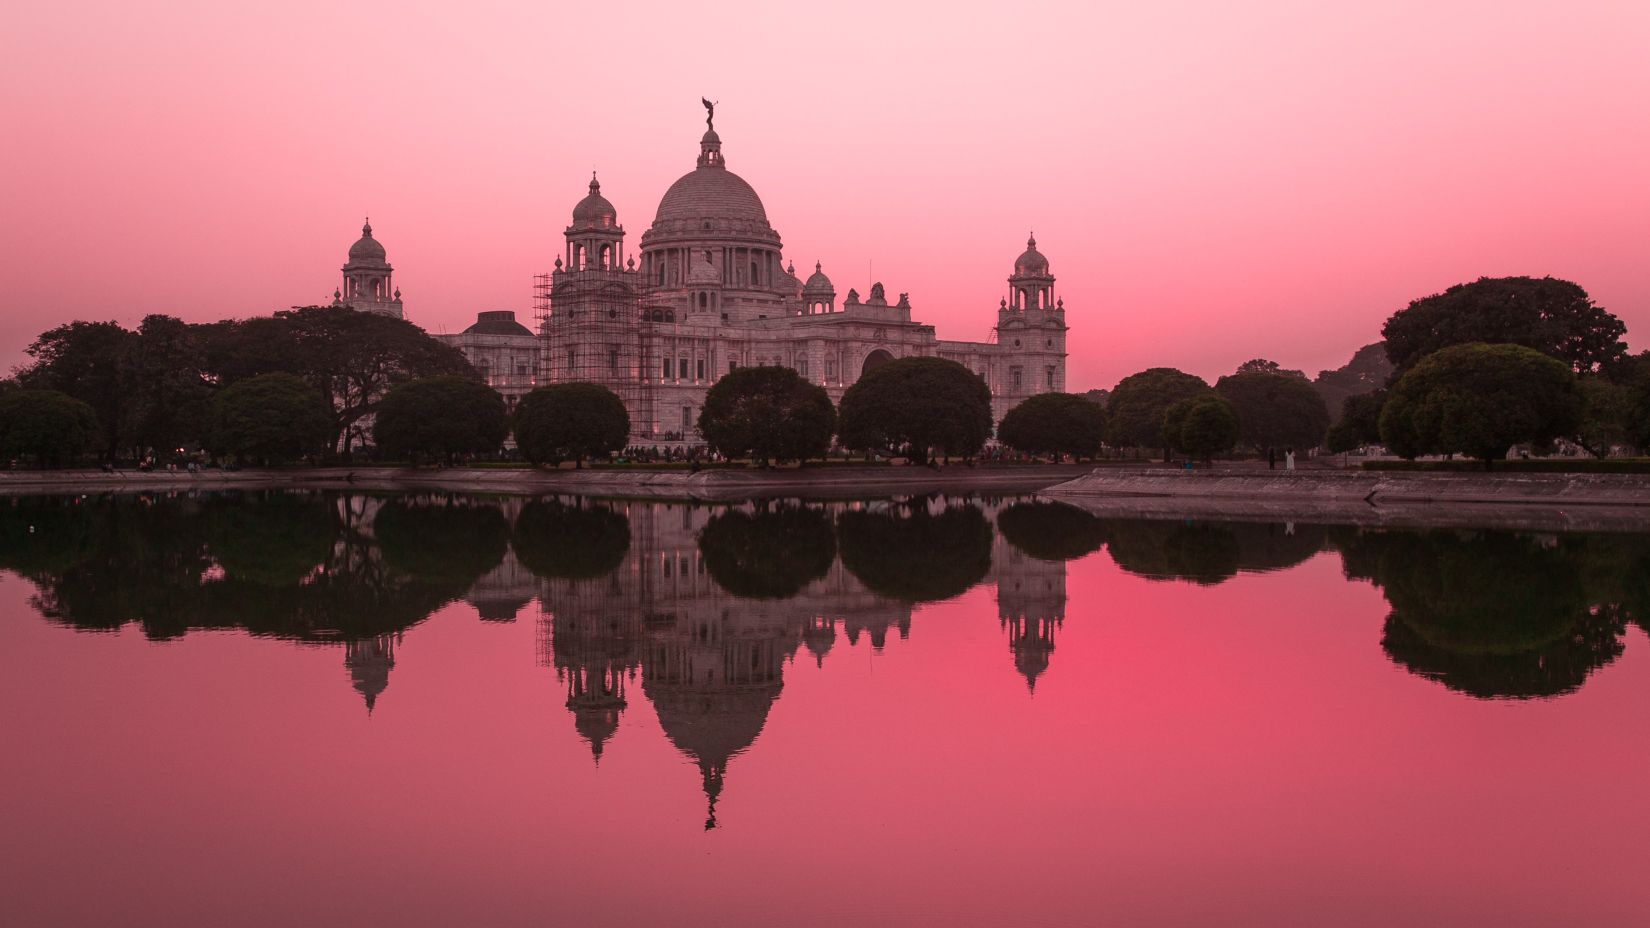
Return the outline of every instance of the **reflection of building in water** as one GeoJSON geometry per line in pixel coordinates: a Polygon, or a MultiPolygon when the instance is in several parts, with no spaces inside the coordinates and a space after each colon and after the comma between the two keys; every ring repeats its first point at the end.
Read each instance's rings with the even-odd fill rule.
{"type": "Polygon", "coordinates": [[[394,665],[394,646],[399,644],[402,636],[400,632],[350,640],[345,643],[344,664],[350,675],[353,687],[364,697],[367,711],[371,714],[378,696],[387,686],[390,671],[394,665]]]}
{"type": "Polygon", "coordinates": [[[996,584],[999,621],[1007,631],[1016,669],[1026,678],[1028,689],[1034,691],[1037,677],[1047,670],[1054,647],[1054,631],[1063,621],[1066,605],[1066,567],[1063,561],[1042,560],[1028,556],[1007,542],[999,532],[994,539],[992,574],[996,584]]]}
{"type": "Polygon", "coordinates": [[[520,563],[511,550],[497,566],[477,581],[466,594],[465,600],[477,609],[479,618],[485,621],[511,622],[515,619],[520,609],[531,602],[537,590],[538,578],[520,563]]]}
{"type": "MultiPolygon", "coordinates": [[[[782,688],[784,663],[803,646],[821,667],[841,632],[854,647],[863,634],[872,648],[883,649],[891,628],[903,639],[910,635],[912,607],[872,593],[836,558],[821,577],[803,584],[796,596],[780,599],[745,599],[727,592],[711,578],[699,545],[699,533],[721,508],[677,503],[606,503],[629,519],[630,546],[616,571],[594,579],[541,579],[540,663],[554,667],[566,690],[576,729],[599,759],[627,707],[626,687],[639,667],[643,692],[655,709],[666,738],[699,766],[707,803],[707,828],[716,826],[715,811],[730,761],[755,743],[782,688]]],[[[997,586],[1000,618],[1010,634],[1017,668],[1031,684],[1048,667],[1054,628],[1065,614],[1065,564],[1032,559],[998,539],[987,581],[997,586]]]]}

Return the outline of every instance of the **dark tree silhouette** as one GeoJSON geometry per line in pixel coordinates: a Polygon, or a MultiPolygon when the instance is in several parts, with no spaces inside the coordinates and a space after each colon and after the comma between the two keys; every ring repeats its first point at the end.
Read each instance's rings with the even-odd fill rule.
{"type": "Polygon", "coordinates": [[[1484,278],[1414,301],[1388,319],[1382,330],[1387,355],[1401,374],[1432,353],[1454,345],[1485,343],[1521,345],[1559,360],[1579,372],[1589,372],[1620,359],[1625,353],[1625,326],[1617,317],[1593,303],[1584,289],[1571,282],[1554,278],[1484,278]]]}
{"type": "Polygon", "coordinates": [[[531,571],[541,577],[562,579],[588,579],[603,576],[619,568],[629,548],[630,531],[627,517],[606,506],[590,503],[569,504],[553,499],[540,499],[527,504],[518,516],[510,537],[511,545],[519,561],[531,571]]]}
{"type": "Polygon", "coordinates": [[[628,414],[621,399],[605,387],[589,383],[568,383],[538,387],[521,400],[514,415],[513,426],[518,448],[534,464],[555,463],[571,458],[580,467],[586,457],[605,457],[623,448],[630,426],[628,414]]]}
{"type": "Polygon", "coordinates": [[[1006,413],[998,429],[998,439],[1004,444],[1019,451],[1034,455],[1053,454],[1057,460],[1063,454],[1092,457],[1098,454],[1103,443],[1105,424],[1105,413],[1102,407],[1083,396],[1065,393],[1044,393],[1027,398],[1006,413]]]}
{"type": "Polygon", "coordinates": [[[716,583],[733,595],[754,599],[783,599],[795,596],[805,585],[826,575],[836,557],[835,533],[828,513],[816,507],[782,504],[771,506],[760,504],[752,511],[730,509],[710,518],[699,533],[698,543],[707,571],[716,583]]]}
{"type": "Polygon", "coordinates": [[[1379,418],[1383,443],[1397,455],[1410,459],[1423,454],[1463,454],[1483,460],[1487,467],[1504,456],[1515,442],[1542,442],[1574,434],[1581,419],[1582,399],[1575,376],[1565,365],[1529,348],[1508,344],[1465,344],[1442,349],[1420,361],[1394,384],[1379,418]]]}
{"type": "Polygon", "coordinates": [[[1238,420],[1238,443],[1257,449],[1294,447],[1304,449],[1317,447],[1323,440],[1330,423],[1329,413],[1318,391],[1304,378],[1276,372],[1242,372],[1218,379],[1215,391],[1232,405],[1238,420]]]}
{"type": "Polygon", "coordinates": [[[1052,561],[1067,561],[1077,559],[1099,550],[1107,538],[1106,523],[1084,510],[1066,503],[1040,502],[1014,503],[997,514],[997,527],[1008,543],[1031,558],[1052,561]]]}
{"type": "Polygon", "coordinates": [[[474,379],[447,375],[406,382],[391,389],[382,401],[374,422],[374,441],[385,455],[397,458],[405,457],[416,461],[422,456],[451,463],[455,456],[494,453],[501,447],[510,429],[503,397],[493,388],[474,379]]]}
{"type": "Polygon", "coordinates": [[[1153,368],[1126,377],[1118,383],[1109,396],[1106,407],[1107,421],[1107,443],[1114,447],[1164,449],[1166,460],[1169,456],[1168,442],[1163,433],[1164,416],[1170,407],[1183,400],[1211,392],[1208,384],[1200,378],[1171,368],[1153,368]]]}
{"type": "Polygon", "coordinates": [[[905,506],[882,511],[850,510],[841,513],[837,522],[842,564],[872,592],[907,604],[955,598],[985,578],[991,566],[992,526],[978,507],[971,505],[949,505],[935,515],[924,499],[905,506]]]}
{"type": "Polygon", "coordinates": [[[70,464],[99,442],[99,426],[95,413],[89,404],[56,390],[15,389],[0,394],[0,458],[19,456],[31,457],[43,468],[70,464]]]}
{"type": "Polygon", "coordinates": [[[799,460],[821,456],[828,450],[835,427],[836,412],[824,388],[809,382],[789,367],[755,366],[736,369],[719,379],[708,392],[697,424],[702,437],[711,449],[730,458],[751,458],[759,463],[799,460]]]}
{"type": "Polygon", "coordinates": [[[983,380],[962,365],[943,358],[911,357],[890,361],[864,374],[845,394],[840,406],[840,441],[845,448],[910,454],[914,461],[926,461],[935,451],[969,458],[979,452],[992,432],[991,392],[983,380]]]}
{"type": "Polygon", "coordinates": [[[204,438],[205,447],[216,453],[232,455],[242,460],[266,463],[293,461],[325,450],[333,434],[334,418],[324,398],[313,384],[293,374],[273,373],[256,376],[237,383],[221,391],[212,402],[204,438]]]}

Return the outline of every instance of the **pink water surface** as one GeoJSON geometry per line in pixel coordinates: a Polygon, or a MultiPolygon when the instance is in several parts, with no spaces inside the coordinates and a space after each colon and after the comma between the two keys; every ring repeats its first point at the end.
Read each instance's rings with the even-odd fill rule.
{"type": "Polygon", "coordinates": [[[1066,614],[1034,694],[1015,670],[991,583],[915,611],[907,638],[891,634],[883,651],[841,636],[820,664],[799,649],[756,741],[730,762],[710,832],[699,769],[666,738],[638,683],[598,764],[573,727],[562,685],[538,655],[549,616],[532,604],[509,623],[479,621],[475,607],[456,602],[404,633],[389,682],[369,714],[341,664],[342,648],[207,631],[153,643],[135,629],[89,634],[47,623],[30,604],[31,583],[0,577],[0,834],[4,834],[0,895],[10,925],[1388,925],[1641,925],[1650,900],[1642,875],[1643,838],[1650,833],[1650,751],[1640,729],[1650,710],[1650,641],[1629,627],[1623,655],[1570,694],[1543,700],[1477,700],[1398,668],[1379,647],[1387,605],[1375,587],[1343,579],[1339,557],[1324,552],[1295,568],[1203,586],[1134,577],[1100,551],[1066,565],[1066,614]]]}

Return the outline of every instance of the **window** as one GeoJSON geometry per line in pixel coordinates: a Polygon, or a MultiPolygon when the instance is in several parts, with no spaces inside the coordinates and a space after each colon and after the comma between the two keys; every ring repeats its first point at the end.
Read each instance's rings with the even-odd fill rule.
{"type": "Polygon", "coordinates": [[[692,420],[692,406],[682,406],[682,429],[685,434],[693,428],[692,420]]]}
{"type": "Polygon", "coordinates": [[[825,363],[825,373],[828,380],[836,376],[835,364],[834,360],[828,359],[825,363]]]}
{"type": "Polygon", "coordinates": [[[688,360],[685,356],[678,359],[678,378],[684,380],[688,378],[689,371],[688,360]]]}
{"type": "Polygon", "coordinates": [[[808,376],[808,363],[806,358],[799,358],[797,361],[796,370],[799,375],[805,378],[808,376]]]}
{"type": "Polygon", "coordinates": [[[1051,390],[1055,388],[1055,371],[1053,367],[1048,367],[1046,370],[1046,387],[1051,390]]]}
{"type": "Polygon", "coordinates": [[[730,359],[728,363],[728,370],[730,374],[737,369],[738,365],[737,361],[730,359]]]}
{"type": "Polygon", "coordinates": [[[1011,383],[1013,387],[1017,389],[1022,387],[1023,375],[1022,368],[1015,367],[1011,369],[1011,383]]]}
{"type": "Polygon", "coordinates": [[[527,376],[529,372],[528,369],[528,365],[524,364],[516,364],[516,374],[519,376],[527,376]]]}
{"type": "Polygon", "coordinates": [[[696,363],[696,371],[697,375],[696,379],[701,380],[706,379],[706,361],[703,359],[698,359],[696,363]]]}
{"type": "Polygon", "coordinates": [[[671,376],[672,366],[670,358],[663,358],[661,379],[669,379],[671,376]]]}
{"type": "Polygon", "coordinates": [[[608,356],[609,368],[610,372],[617,373],[619,365],[619,351],[615,348],[610,348],[608,356]]]}
{"type": "Polygon", "coordinates": [[[570,374],[576,367],[576,358],[577,356],[576,349],[569,348],[567,354],[567,367],[570,374]]]}

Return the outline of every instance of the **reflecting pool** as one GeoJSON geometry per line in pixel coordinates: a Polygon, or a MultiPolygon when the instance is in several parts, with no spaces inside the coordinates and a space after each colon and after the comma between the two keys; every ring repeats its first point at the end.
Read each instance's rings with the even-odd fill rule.
{"type": "Polygon", "coordinates": [[[1650,914],[1641,853],[1650,836],[1650,535],[1375,530],[1323,525],[1119,520],[1036,499],[939,496],[823,504],[775,500],[734,505],[586,499],[275,492],[0,498],[1,922],[19,925],[1641,925],[1650,914]]]}

